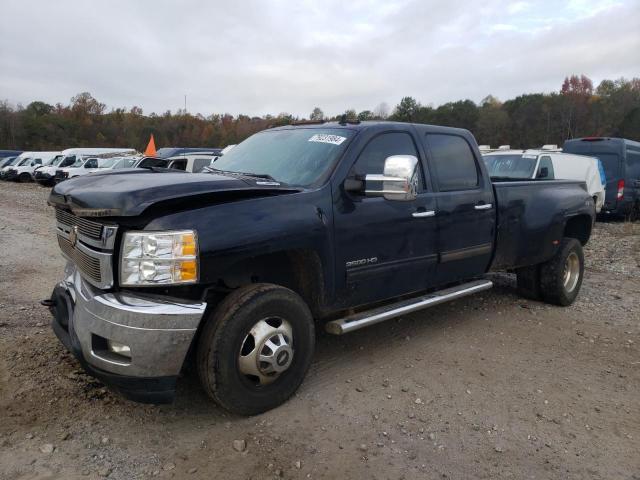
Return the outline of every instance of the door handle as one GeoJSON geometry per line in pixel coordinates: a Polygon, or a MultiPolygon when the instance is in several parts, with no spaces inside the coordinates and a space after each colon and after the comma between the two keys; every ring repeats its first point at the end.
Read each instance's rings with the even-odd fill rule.
{"type": "Polygon", "coordinates": [[[418,218],[433,217],[437,214],[434,210],[431,210],[427,211],[421,211],[412,213],[413,218],[418,218]]]}
{"type": "Polygon", "coordinates": [[[480,205],[476,205],[474,206],[475,210],[487,210],[492,208],[492,204],[482,204],[480,205]]]}

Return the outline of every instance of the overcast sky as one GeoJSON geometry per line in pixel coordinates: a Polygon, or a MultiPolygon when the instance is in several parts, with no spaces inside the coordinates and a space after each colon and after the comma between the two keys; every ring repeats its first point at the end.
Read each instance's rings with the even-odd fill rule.
{"type": "Polygon", "coordinates": [[[372,109],[382,101],[395,106],[403,96],[411,95],[426,105],[467,98],[478,102],[490,93],[504,100],[522,93],[558,91],[565,75],[585,73],[597,84],[602,78],[640,77],[640,0],[571,0],[565,3],[552,1],[385,0],[373,1],[267,1],[58,0],[52,1],[0,0],[3,21],[0,30],[0,98],[15,104],[38,100],[67,103],[72,96],[86,90],[109,107],[141,106],[145,113],[182,109],[186,93],[188,111],[206,115],[223,112],[256,115],[285,112],[307,117],[315,105],[330,115],[349,109],[372,109]]]}

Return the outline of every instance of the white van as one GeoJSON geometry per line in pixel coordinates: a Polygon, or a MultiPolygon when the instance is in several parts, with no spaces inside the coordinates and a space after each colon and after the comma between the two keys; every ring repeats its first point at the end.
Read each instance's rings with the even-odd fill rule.
{"type": "Polygon", "coordinates": [[[27,182],[32,181],[35,170],[39,167],[52,164],[57,158],[62,157],[61,152],[52,152],[30,152],[31,156],[31,160],[27,162],[22,162],[22,165],[14,166],[8,176],[8,180],[16,180],[22,182],[27,182]]]}
{"type": "Polygon", "coordinates": [[[529,150],[506,150],[493,152],[482,155],[491,177],[495,177],[524,180],[537,179],[546,180],[561,179],[582,181],[586,183],[588,191],[594,200],[597,214],[601,210],[604,203],[606,178],[597,158],[558,152],[551,149],[546,150],[531,149],[529,150]]]}
{"type": "Polygon", "coordinates": [[[44,186],[53,186],[55,183],[55,177],[56,171],[65,167],[69,167],[74,164],[77,160],[92,156],[107,154],[120,155],[132,155],[137,153],[136,149],[126,148],[70,148],[62,151],[63,159],[55,165],[45,166],[36,169],[34,173],[34,179],[40,184],[44,186]]]}
{"type": "Polygon", "coordinates": [[[115,156],[111,154],[104,154],[100,156],[81,157],[72,165],[67,167],[61,168],[56,171],[56,182],[75,177],[81,176],[100,171],[104,171],[117,168],[132,168],[142,157],[137,155],[123,156],[119,155],[115,156]]]}
{"type": "Polygon", "coordinates": [[[0,178],[4,180],[6,179],[9,170],[21,165],[24,163],[27,163],[31,161],[33,152],[25,151],[19,155],[11,162],[7,165],[0,169],[0,178]]]}
{"type": "Polygon", "coordinates": [[[28,152],[23,152],[15,158],[15,160],[1,170],[0,177],[5,180],[10,180],[31,181],[31,172],[40,165],[49,161],[61,152],[44,152],[26,151],[28,152]],[[27,175],[19,177],[21,173],[26,173],[27,175]]]}

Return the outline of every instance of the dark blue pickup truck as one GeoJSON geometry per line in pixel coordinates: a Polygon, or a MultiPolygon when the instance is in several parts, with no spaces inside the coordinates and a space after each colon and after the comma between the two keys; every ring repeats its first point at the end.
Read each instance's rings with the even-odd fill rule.
{"type": "Polygon", "coordinates": [[[283,403],[300,385],[313,357],[315,327],[320,324],[330,333],[341,334],[492,287],[484,274],[492,270],[516,271],[518,290],[527,297],[559,305],[571,304],[580,290],[583,274],[583,247],[589,239],[596,209],[583,183],[568,181],[506,181],[489,178],[473,136],[467,130],[390,122],[340,123],[280,127],[255,134],[215,162],[208,173],[190,174],[159,168],[93,174],[66,181],[53,188],[49,201],[56,211],[58,244],[68,261],[64,278],[46,302],[54,316],[53,329],[89,372],[136,401],[166,402],[173,400],[177,379],[187,359],[194,358],[204,390],[223,407],[242,414],[257,414],[283,403]]]}

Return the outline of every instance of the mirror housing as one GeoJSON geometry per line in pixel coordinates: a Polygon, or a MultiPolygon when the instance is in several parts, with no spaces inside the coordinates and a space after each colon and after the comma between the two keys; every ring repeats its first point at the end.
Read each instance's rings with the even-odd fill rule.
{"type": "Polygon", "coordinates": [[[418,158],[412,155],[396,155],[385,158],[384,171],[383,175],[377,174],[367,174],[365,177],[365,187],[364,192],[366,196],[373,197],[383,197],[388,200],[399,201],[411,201],[415,199],[417,194],[418,176],[418,158]]]}

